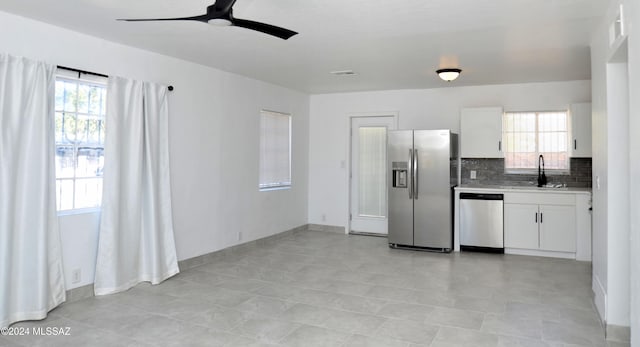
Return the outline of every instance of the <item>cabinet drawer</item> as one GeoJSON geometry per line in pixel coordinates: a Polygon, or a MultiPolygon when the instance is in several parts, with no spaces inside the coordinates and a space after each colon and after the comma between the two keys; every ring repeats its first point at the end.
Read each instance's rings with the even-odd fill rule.
{"type": "Polygon", "coordinates": [[[575,205],[575,194],[539,193],[514,193],[508,192],[504,194],[504,203],[523,204],[541,204],[564,205],[575,205]]]}

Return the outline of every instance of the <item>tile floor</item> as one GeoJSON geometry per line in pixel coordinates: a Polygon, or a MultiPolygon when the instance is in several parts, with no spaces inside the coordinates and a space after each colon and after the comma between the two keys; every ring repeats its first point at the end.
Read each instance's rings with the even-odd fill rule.
{"type": "Polygon", "coordinates": [[[590,264],[559,259],[467,253],[441,254],[389,249],[385,238],[353,236],[319,232],[301,232],[261,246],[217,257],[215,262],[186,271],[156,287],[144,283],[122,294],[87,299],[58,307],[44,321],[19,323],[14,326],[71,327],[71,336],[27,337],[0,337],[0,346],[382,346],[386,347],[403,346],[625,346],[604,341],[602,328],[592,305],[590,264]]]}

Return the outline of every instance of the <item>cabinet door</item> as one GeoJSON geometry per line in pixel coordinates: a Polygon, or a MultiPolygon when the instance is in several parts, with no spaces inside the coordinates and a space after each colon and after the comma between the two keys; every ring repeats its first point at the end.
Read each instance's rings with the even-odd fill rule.
{"type": "Polygon", "coordinates": [[[503,158],[502,145],[502,121],[503,111],[501,107],[484,107],[482,108],[464,108],[461,112],[461,132],[460,136],[461,142],[461,149],[460,154],[461,158],[503,158]]]}
{"type": "Polygon", "coordinates": [[[575,206],[545,205],[540,205],[540,246],[541,250],[568,252],[576,252],[576,227],[575,206]]]}
{"type": "Polygon", "coordinates": [[[571,104],[571,131],[572,129],[571,154],[572,157],[592,157],[592,112],[591,103],[571,104]]]}
{"type": "Polygon", "coordinates": [[[509,248],[532,249],[539,249],[538,216],[538,204],[510,204],[504,203],[504,215],[505,221],[504,225],[505,243],[505,247],[509,248]]]}

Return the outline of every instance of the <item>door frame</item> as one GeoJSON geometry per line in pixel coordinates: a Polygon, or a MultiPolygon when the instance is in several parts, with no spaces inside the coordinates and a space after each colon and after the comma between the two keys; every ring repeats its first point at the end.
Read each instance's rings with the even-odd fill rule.
{"type": "Polygon", "coordinates": [[[391,130],[398,130],[399,124],[399,111],[381,111],[379,112],[360,112],[347,114],[346,135],[347,133],[346,160],[346,177],[348,192],[347,191],[346,207],[346,218],[347,222],[345,230],[345,234],[350,234],[352,222],[351,217],[351,205],[353,197],[352,196],[352,173],[353,169],[352,164],[352,122],[354,118],[364,118],[387,117],[392,117],[394,129],[388,129],[391,130]]]}

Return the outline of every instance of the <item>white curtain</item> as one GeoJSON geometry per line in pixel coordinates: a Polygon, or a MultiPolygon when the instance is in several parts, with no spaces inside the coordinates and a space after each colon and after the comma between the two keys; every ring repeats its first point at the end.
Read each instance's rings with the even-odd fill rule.
{"type": "Polygon", "coordinates": [[[47,64],[0,54],[0,328],[17,321],[43,319],[51,309],[65,301],[65,293],[60,236],[58,227],[55,197],[54,125],[55,67],[47,64]]]}
{"type": "Polygon", "coordinates": [[[124,291],[143,281],[157,284],[179,272],[174,239],[171,204],[168,135],[168,112],[167,87],[151,83],[136,81],[118,77],[109,77],[106,122],[105,157],[102,209],[94,290],[97,296],[124,291]]]}

